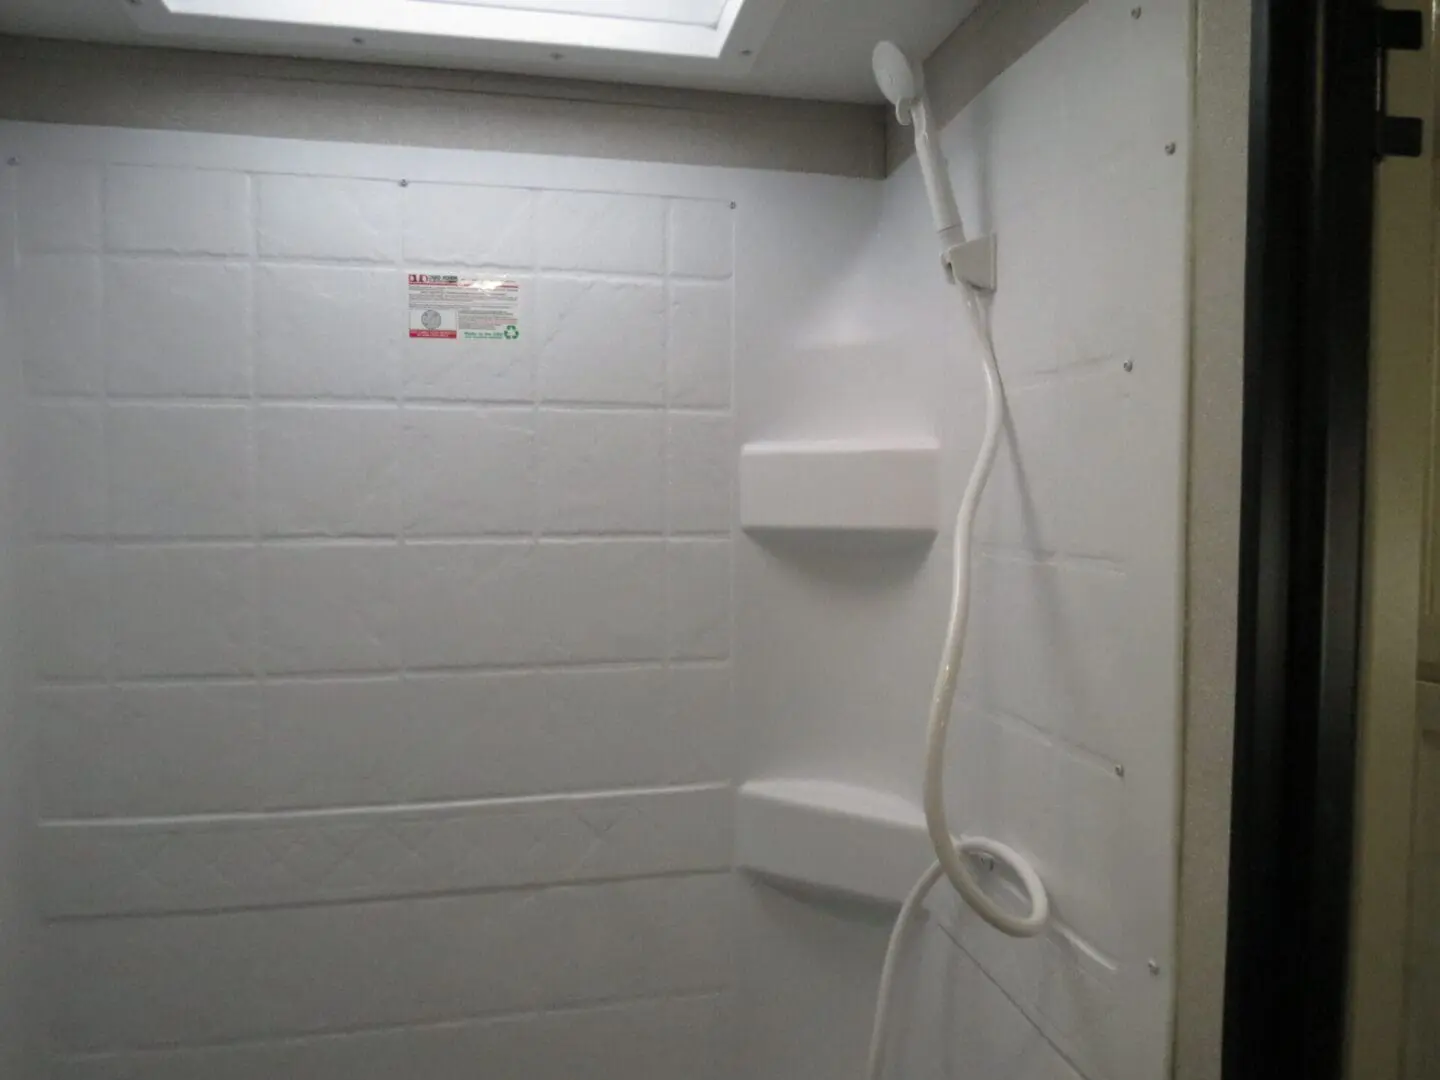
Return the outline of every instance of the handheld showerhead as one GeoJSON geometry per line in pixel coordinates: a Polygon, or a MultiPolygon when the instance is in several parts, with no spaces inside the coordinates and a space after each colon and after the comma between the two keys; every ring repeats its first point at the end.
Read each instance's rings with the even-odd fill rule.
{"type": "Polygon", "coordinates": [[[941,237],[944,252],[964,241],[964,234],[945,162],[931,133],[927,106],[924,94],[923,69],[912,62],[894,42],[882,41],[875,46],[872,55],[872,65],[879,89],[895,107],[898,121],[903,125],[914,126],[916,148],[937,231],[941,237]]]}
{"type": "Polygon", "coordinates": [[[892,42],[882,41],[875,46],[872,55],[872,66],[877,83],[882,93],[896,108],[897,116],[902,124],[910,124],[912,110],[923,96],[923,75],[899,47],[892,42]]]}

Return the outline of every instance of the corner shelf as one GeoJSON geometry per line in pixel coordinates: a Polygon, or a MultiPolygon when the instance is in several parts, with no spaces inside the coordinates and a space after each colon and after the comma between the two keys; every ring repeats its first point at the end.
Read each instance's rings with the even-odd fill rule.
{"type": "Polygon", "coordinates": [[[767,878],[898,906],[933,859],[921,810],[903,798],[884,792],[840,782],[798,779],[771,779],[746,782],[737,791],[735,824],[736,866],[767,878]]]}
{"type": "Polygon", "coordinates": [[[803,531],[875,533],[934,536],[939,528],[939,444],[928,439],[774,441],[749,443],[741,449],[739,475],[741,527],[748,531],[803,531]]]}

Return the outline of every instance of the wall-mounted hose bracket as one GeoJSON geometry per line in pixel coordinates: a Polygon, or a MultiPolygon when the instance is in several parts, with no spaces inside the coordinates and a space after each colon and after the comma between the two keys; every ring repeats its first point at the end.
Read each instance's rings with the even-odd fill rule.
{"type": "MultiPolygon", "coordinates": [[[[977,290],[994,291],[997,287],[997,245],[995,236],[989,235],[945,247],[942,252],[942,264],[951,283],[964,283],[977,290]]],[[[943,245],[946,238],[942,235],[941,239],[943,245]]]]}

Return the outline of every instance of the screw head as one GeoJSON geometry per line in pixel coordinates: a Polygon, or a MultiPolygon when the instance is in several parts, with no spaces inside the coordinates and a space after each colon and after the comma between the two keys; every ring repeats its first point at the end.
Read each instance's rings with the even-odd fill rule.
{"type": "Polygon", "coordinates": [[[353,44],[357,45],[365,45],[365,38],[358,36],[356,36],[351,39],[353,44]]]}
{"type": "Polygon", "coordinates": [[[1134,363],[1133,359],[1126,359],[1122,365],[1123,369],[1127,372],[1133,371],[1134,367],[1134,363]]]}
{"type": "Polygon", "coordinates": [[[6,162],[8,166],[18,166],[20,163],[20,158],[17,156],[10,156],[6,162]]]}
{"type": "Polygon", "coordinates": [[[1133,8],[1132,8],[1130,13],[1132,18],[1138,20],[1142,14],[1142,8],[1138,6],[1133,8]]]}
{"type": "Polygon", "coordinates": [[[740,50],[740,55],[744,57],[749,57],[753,55],[753,49],[747,49],[749,48],[740,50]]]}
{"type": "Polygon", "coordinates": [[[1153,959],[1147,960],[1147,969],[1152,976],[1158,976],[1160,973],[1160,965],[1157,960],[1153,959]]]}
{"type": "Polygon", "coordinates": [[[736,209],[738,204],[733,201],[728,205],[732,210],[736,209]]]}
{"type": "Polygon", "coordinates": [[[1165,153],[1168,155],[1174,155],[1177,150],[1177,144],[1174,142],[1170,142],[1165,145],[1165,153]]]}
{"type": "Polygon", "coordinates": [[[401,178],[398,183],[400,187],[404,188],[409,186],[409,180],[401,178]]]}
{"type": "Polygon", "coordinates": [[[559,61],[564,59],[565,53],[558,51],[550,52],[550,58],[555,61],[559,61]]]}
{"type": "Polygon", "coordinates": [[[1116,764],[1114,767],[1114,772],[1117,777],[1123,777],[1125,774],[1125,766],[1122,764],[1116,764]]]}

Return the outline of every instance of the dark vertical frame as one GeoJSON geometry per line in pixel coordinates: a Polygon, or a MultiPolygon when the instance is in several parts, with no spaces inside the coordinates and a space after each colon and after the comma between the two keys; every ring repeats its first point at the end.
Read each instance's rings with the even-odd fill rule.
{"type": "Polygon", "coordinates": [[[1254,0],[1253,42],[1239,641],[1224,1060],[1225,1080],[1285,1077],[1338,1080],[1343,1074],[1355,777],[1369,367],[1370,291],[1376,109],[1373,6],[1363,0],[1254,0]]]}

